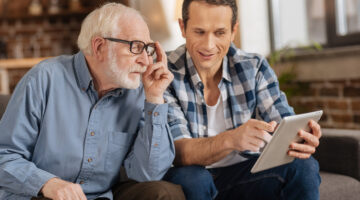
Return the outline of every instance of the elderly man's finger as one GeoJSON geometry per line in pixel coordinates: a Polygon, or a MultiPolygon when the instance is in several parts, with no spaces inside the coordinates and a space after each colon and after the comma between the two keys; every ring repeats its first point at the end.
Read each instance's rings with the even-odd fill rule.
{"type": "Polygon", "coordinates": [[[154,63],[156,64],[149,65],[147,68],[147,69],[143,74],[144,77],[146,77],[152,74],[153,72],[162,67],[162,64],[160,63],[154,63]]]}
{"type": "Polygon", "coordinates": [[[80,200],[86,200],[87,199],[80,185],[76,184],[76,192],[80,200]]]}
{"type": "Polygon", "coordinates": [[[159,42],[155,42],[156,52],[157,56],[156,61],[159,62],[163,62],[165,60],[166,62],[166,54],[164,50],[162,48],[159,42]]]}
{"type": "Polygon", "coordinates": [[[160,78],[164,73],[164,69],[165,68],[161,67],[157,69],[154,73],[155,80],[159,80],[160,78]]]}

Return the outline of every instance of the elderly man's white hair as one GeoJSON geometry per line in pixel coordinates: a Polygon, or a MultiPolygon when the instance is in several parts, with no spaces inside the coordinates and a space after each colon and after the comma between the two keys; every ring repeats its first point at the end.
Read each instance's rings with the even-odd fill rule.
{"type": "Polygon", "coordinates": [[[77,42],[78,47],[84,54],[88,55],[92,55],[92,47],[91,42],[92,38],[96,36],[107,37],[113,37],[121,31],[118,25],[119,21],[123,19],[125,20],[136,17],[143,19],[139,12],[132,8],[127,7],[119,3],[107,3],[91,12],[84,20],[82,24],[79,36],[77,42]]]}

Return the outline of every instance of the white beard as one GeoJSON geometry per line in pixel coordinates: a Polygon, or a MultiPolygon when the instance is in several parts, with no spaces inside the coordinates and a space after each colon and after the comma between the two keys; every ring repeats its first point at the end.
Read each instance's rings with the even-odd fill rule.
{"type": "Polygon", "coordinates": [[[146,67],[136,64],[134,66],[128,67],[128,70],[123,70],[118,67],[117,62],[117,58],[114,54],[113,52],[114,52],[112,47],[110,47],[111,49],[110,53],[108,54],[108,58],[110,61],[108,70],[106,70],[106,74],[111,80],[114,83],[119,87],[121,88],[134,89],[138,88],[140,85],[140,80],[141,76],[135,75],[131,78],[129,77],[130,73],[134,72],[138,72],[142,73],[146,71],[146,67]]]}

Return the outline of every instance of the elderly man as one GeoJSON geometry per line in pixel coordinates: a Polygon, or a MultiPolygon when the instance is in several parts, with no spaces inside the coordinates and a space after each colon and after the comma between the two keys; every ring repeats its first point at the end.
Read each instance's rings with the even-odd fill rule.
{"type": "Polygon", "coordinates": [[[180,199],[184,197],[180,186],[162,181],[151,181],[161,179],[173,162],[174,154],[174,147],[167,123],[168,106],[163,99],[163,94],[173,77],[167,68],[166,56],[159,44],[151,41],[147,25],[137,11],[115,3],[105,5],[89,14],[83,22],[78,40],[80,52],[71,56],[61,56],[41,62],[27,73],[18,84],[0,123],[0,199],[12,200],[45,198],[66,200],[89,199],[113,199],[112,188],[118,180],[120,167],[123,165],[130,180],[120,184],[115,189],[115,199],[180,199]],[[156,50],[157,62],[153,63],[152,56],[156,50]],[[141,78],[143,85],[139,83],[141,78]]]}
{"type": "Polygon", "coordinates": [[[252,152],[258,152],[272,136],[269,132],[273,132],[276,125],[283,117],[294,114],[293,109],[288,105],[285,95],[280,91],[276,76],[264,58],[258,55],[246,53],[235,47],[232,43],[238,26],[237,19],[237,8],[235,0],[184,0],[182,11],[183,19],[179,21],[183,37],[186,39],[186,44],[171,52],[168,57],[170,70],[174,73],[174,79],[169,88],[168,101],[169,105],[169,124],[175,141],[176,155],[175,166],[165,175],[165,179],[181,185],[187,198],[199,200],[216,198],[217,199],[319,199],[318,189],[320,182],[318,162],[311,157],[319,143],[321,132],[319,125],[313,121],[308,122],[312,132],[299,131],[299,136],[304,139],[305,143],[290,143],[288,155],[298,158],[290,164],[253,174],[249,173],[257,158],[252,152]]]}

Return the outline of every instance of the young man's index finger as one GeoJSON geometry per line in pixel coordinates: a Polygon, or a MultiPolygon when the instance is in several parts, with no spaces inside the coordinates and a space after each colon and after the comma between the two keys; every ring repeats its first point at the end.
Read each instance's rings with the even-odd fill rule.
{"type": "Polygon", "coordinates": [[[276,123],[274,126],[274,122],[268,123],[264,121],[256,120],[255,123],[255,127],[261,130],[263,130],[269,132],[273,132],[275,129],[276,123]]]}

